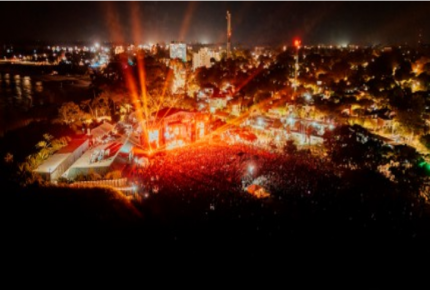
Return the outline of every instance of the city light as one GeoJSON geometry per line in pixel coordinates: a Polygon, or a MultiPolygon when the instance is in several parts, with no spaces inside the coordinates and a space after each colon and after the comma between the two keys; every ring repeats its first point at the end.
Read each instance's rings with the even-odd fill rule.
{"type": "Polygon", "coordinates": [[[295,120],[294,118],[290,117],[289,117],[287,121],[288,121],[289,124],[294,124],[295,120]]]}
{"type": "Polygon", "coordinates": [[[255,173],[254,172],[254,166],[253,165],[249,165],[248,168],[248,172],[251,174],[255,173]]]}
{"type": "Polygon", "coordinates": [[[263,126],[264,124],[264,123],[263,119],[259,118],[257,122],[259,126],[263,126]]]}
{"type": "MultiPolygon", "coordinates": [[[[370,11],[368,5],[343,3],[332,7],[322,4],[278,4],[228,5],[187,2],[167,4],[131,2],[125,6],[103,1],[101,9],[83,3],[66,5],[59,3],[32,6],[32,12],[19,17],[23,7],[9,2],[4,19],[6,33],[0,33],[0,102],[3,109],[0,125],[0,166],[4,188],[12,188],[19,198],[9,198],[11,217],[21,216],[23,221],[35,219],[34,225],[52,222],[53,234],[60,224],[66,232],[87,225],[91,230],[99,225],[104,229],[118,228],[147,233],[145,237],[183,242],[239,238],[239,242],[227,245],[236,253],[236,246],[258,241],[252,249],[264,249],[281,243],[297,236],[317,241],[328,233],[337,235],[326,240],[339,240],[347,227],[352,238],[366,235],[363,240],[373,241],[388,233],[386,241],[403,234],[407,239],[427,237],[429,216],[426,209],[430,204],[430,52],[425,9],[405,2],[402,9],[382,3],[370,11]],[[77,11],[90,11],[75,17],[74,23],[57,27],[51,23],[62,23],[77,11]],[[366,15],[366,21],[359,21],[351,14],[366,15]],[[334,15],[347,15],[334,21],[334,15]]],[[[380,251],[362,251],[372,257],[380,251]]]]}

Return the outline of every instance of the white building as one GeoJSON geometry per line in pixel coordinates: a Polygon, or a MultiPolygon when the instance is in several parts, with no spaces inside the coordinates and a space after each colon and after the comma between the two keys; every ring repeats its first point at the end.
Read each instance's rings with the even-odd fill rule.
{"type": "Polygon", "coordinates": [[[205,47],[200,49],[199,52],[193,54],[193,70],[194,70],[199,67],[203,67],[204,66],[208,68],[211,67],[211,58],[213,58],[217,61],[221,60],[220,59],[220,55],[219,52],[216,52],[205,47]]]}
{"type": "Polygon", "coordinates": [[[116,46],[114,51],[115,55],[120,54],[125,52],[123,51],[125,51],[123,46],[116,46]]]}
{"type": "Polygon", "coordinates": [[[34,172],[38,174],[46,180],[50,181],[54,181],[61,177],[63,173],[67,171],[69,167],[85,153],[89,147],[89,139],[74,139],[65,147],[59,150],[54,154],[52,155],[35,169],[34,172]]]}
{"type": "Polygon", "coordinates": [[[186,63],[187,60],[187,48],[185,43],[180,43],[172,42],[170,45],[170,58],[173,59],[179,59],[186,63]]]}

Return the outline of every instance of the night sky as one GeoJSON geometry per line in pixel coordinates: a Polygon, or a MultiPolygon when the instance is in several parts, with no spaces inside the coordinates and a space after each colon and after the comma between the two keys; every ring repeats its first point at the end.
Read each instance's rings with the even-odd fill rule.
{"type": "Polygon", "coordinates": [[[417,43],[419,33],[421,28],[423,42],[428,44],[430,36],[430,2],[247,2],[7,2],[0,2],[0,42],[31,41],[36,40],[50,42],[94,41],[149,42],[169,42],[173,40],[183,40],[189,42],[224,42],[226,38],[226,9],[232,12],[233,44],[241,43],[250,45],[267,44],[275,45],[290,42],[293,37],[303,38],[303,44],[344,44],[348,43],[363,44],[417,43]]]}

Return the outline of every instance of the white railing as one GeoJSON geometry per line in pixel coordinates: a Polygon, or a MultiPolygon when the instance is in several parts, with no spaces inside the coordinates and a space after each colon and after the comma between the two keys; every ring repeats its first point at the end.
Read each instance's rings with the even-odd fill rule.
{"type": "Polygon", "coordinates": [[[127,178],[123,178],[119,179],[107,180],[87,181],[80,181],[74,182],[71,186],[81,187],[96,186],[108,186],[116,188],[127,188],[129,187],[127,183],[127,178]]]}

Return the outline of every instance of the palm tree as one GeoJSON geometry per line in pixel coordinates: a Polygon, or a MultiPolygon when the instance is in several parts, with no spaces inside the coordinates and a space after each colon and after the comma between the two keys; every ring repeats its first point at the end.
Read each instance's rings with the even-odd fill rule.
{"type": "Polygon", "coordinates": [[[9,163],[7,164],[13,163],[14,156],[9,152],[5,155],[4,159],[5,163],[9,163]]]}

